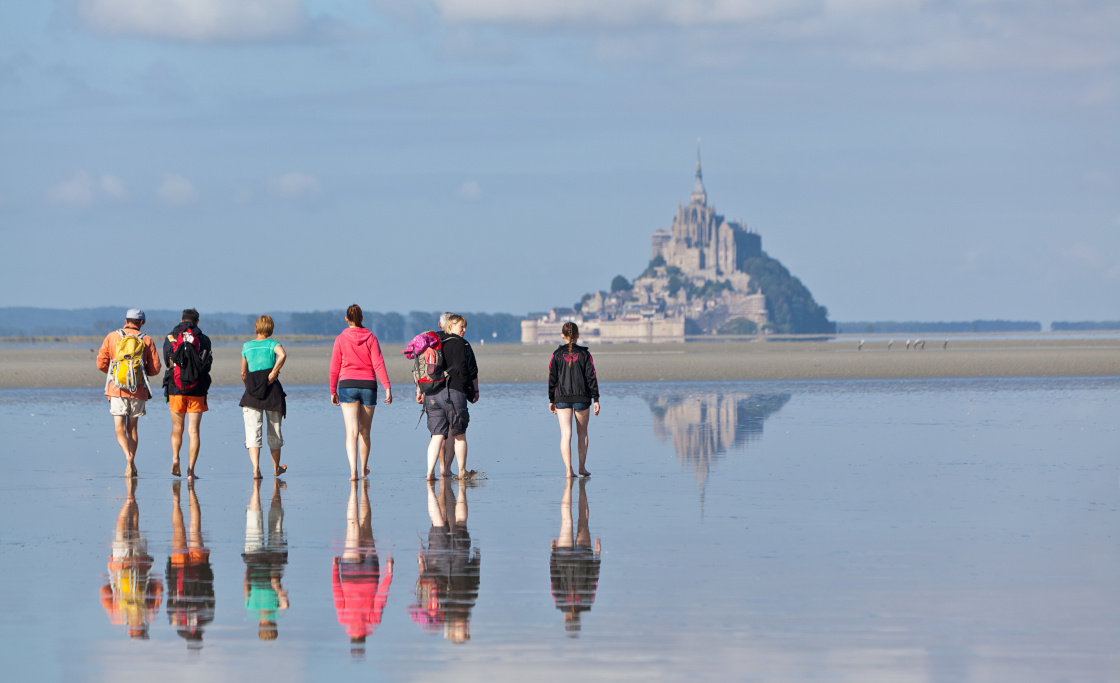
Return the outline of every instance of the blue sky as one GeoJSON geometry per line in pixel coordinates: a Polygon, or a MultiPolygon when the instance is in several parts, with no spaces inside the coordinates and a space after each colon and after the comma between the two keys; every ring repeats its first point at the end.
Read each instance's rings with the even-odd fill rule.
{"type": "Polygon", "coordinates": [[[1047,321],[1120,318],[1120,6],[1111,0],[534,0],[377,0],[360,2],[280,0],[63,0],[0,4],[0,227],[0,305],[79,307],[113,304],[246,312],[342,308],[355,301],[372,310],[483,310],[521,313],[571,303],[620,273],[632,278],[649,260],[649,233],[670,223],[678,202],[687,201],[700,137],[710,203],[761,233],[764,248],[804,281],[835,320],[1008,318],[1047,321]]]}

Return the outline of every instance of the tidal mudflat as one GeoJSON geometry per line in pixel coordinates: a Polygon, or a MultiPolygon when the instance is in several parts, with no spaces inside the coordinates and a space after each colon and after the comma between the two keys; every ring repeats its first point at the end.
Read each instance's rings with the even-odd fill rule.
{"type": "Polygon", "coordinates": [[[376,411],[369,491],[346,481],[341,418],[320,387],[290,387],[282,486],[267,477],[256,493],[245,452],[237,389],[217,388],[204,420],[200,480],[192,487],[169,476],[168,415],[158,398],[140,423],[139,477],[130,500],[104,399],[93,389],[0,390],[0,644],[7,680],[84,680],[157,676],[159,680],[344,679],[557,680],[760,680],[1099,681],[1120,679],[1120,433],[1120,378],[971,379],[603,384],[603,414],[591,421],[590,481],[567,487],[557,452],[558,431],[539,385],[488,384],[472,413],[470,466],[487,474],[476,486],[427,486],[422,479],[425,435],[416,405],[402,400],[376,411]]]}

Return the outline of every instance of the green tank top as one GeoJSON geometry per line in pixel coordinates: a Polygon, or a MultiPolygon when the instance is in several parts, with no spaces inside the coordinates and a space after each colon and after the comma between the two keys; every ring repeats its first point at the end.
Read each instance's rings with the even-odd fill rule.
{"type": "Polygon", "coordinates": [[[275,349],[280,343],[270,339],[257,341],[257,340],[248,341],[244,343],[242,351],[242,357],[246,359],[249,372],[255,372],[261,370],[270,369],[275,365],[276,359],[275,349]]]}

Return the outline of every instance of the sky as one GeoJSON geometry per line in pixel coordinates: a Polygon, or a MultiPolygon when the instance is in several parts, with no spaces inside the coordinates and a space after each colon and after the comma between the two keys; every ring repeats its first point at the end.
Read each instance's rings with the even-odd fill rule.
{"type": "Polygon", "coordinates": [[[523,313],[571,304],[622,274],[630,279],[646,268],[652,231],[666,227],[691,191],[699,142],[710,205],[761,234],[764,249],[803,281],[834,320],[1117,320],[1120,312],[1120,3],[1111,0],[134,0],[46,0],[0,3],[0,306],[86,307],[113,305],[243,312],[341,309],[354,302],[376,311],[451,310],[523,313]]]}

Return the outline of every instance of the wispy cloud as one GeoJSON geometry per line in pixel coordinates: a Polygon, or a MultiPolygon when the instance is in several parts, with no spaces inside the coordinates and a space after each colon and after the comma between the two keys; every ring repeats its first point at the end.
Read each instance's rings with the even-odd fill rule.
{"type": "Polygon", "coordinates": [[[179,207],[190,205],[198,201],[199,194],[193,183],[188,179],[180,175],[168,173],[164,178],[157,190],[157,196],[166,206],[179,207]]]}
{"type": "Polygon", "coordinates": [[[301,0],[77,0],[78,14],[87,26],[99,32],[187,42],[247,42],[287,37],[299,33],[307,23],[307,16],[301,0]]]}
{"type": "Polygon", "coordinates": [[[86,171],[77,171],[73,177],[49,188],[47,192],[47,199],[53,203],[72,206],[85,206],[93,203],[94,197],[94,184],[92,179],[86,171]]]}
{"type": "Polygon", "coordinates": [[[278,176],[270,178],[269,185],[273,192],[284,197],[294,199],[315,197],[321,195],[323,191],[322,185],[315,176],[297,172],[291,172],[278,176]]]}
{"type": "Polygon", "coordinates": [[[107,174],[103,174],[100,179],[100,186],[102,191],[110,198],[118,201],[122,201],[128,198],[128,194],[127,189],[123,181],[118,176],[107,174]]]}
{"type": "Polygon", "coordinates": [[[48,201],[57,204],[75,207],[88,206],[93,204],[100,198],[106,198],[117,201],[122,201],[128,198],[127,188],[120,178],[111,174],[103,174],[96,180],[86,170],[79,170],[69,179],[63,181],[49,188],[46,194],[48,201]]]}
{"type": "Polygon", "coordinates": [[[717,46],[729,62],[741,58],[760,45],[805,46],[818,53],[838,54],[853,63],[893,69],[1081,68],[1120,63],[1120,4],[1110,0],[1069,0],[1059,3],[1036,0],[611,0],[431,0],[444,21],[454,24],[482,24],[542,30],[585,31],[626,43],[670,31],[675,38],[691,39],[693,49],[709,50],[717,46]]]}
{"type": "Polygon", "coordinates": [[[480,199],[482,195],[482,189],[479,183],[473,180],[467,180],[460,185],[456,193],[460,198],[466,201],[476,201],[480,199]]]}

